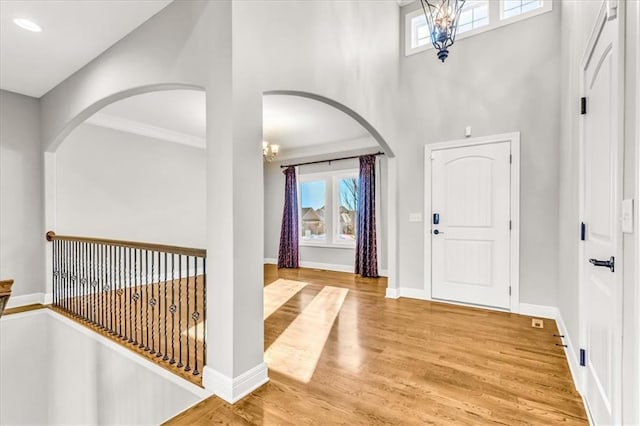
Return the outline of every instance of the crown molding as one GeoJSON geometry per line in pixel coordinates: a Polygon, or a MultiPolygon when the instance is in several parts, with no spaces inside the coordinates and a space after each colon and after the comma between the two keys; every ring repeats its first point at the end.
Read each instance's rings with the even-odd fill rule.
{"type": "Polygon", "coordinates": [[[202,149],[206,149],[206,139],[191,135],[174,131],[168,129],[147,124],[123,118],[102,113],[96,113],[85,121],[85,123],[130,133],[143,136],[181,144],[202,149]]]}

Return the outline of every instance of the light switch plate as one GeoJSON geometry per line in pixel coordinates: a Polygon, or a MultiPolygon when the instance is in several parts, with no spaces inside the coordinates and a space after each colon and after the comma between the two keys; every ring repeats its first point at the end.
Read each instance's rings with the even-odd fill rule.
{"type": "Polygon", "coordinates": [[[422,220],[422,214],[420,213],[410,213],[409,216],[409,222],[421,222],[422,220]]]}
{"type": "Polygon", "coordinates": [[[622,216],[621,220],[622,224],[622,233],[633,233],[634,225],[633,199],[625,199],[622,203],[622,216]]]}

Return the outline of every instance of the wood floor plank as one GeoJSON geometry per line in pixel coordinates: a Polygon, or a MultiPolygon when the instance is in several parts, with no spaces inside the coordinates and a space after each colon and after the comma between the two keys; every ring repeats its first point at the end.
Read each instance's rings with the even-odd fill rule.
{"type": "MultiPolygon", "coordinates": [[[[168,421],[171,425],[224,424],[303,425],[352,424],[436,424],[477,425],[481,424],[588,425],[582,401],[574,386],[562,348],[558,346],[557,329],[553,321],[545,320],[545,329],[532,329],[530,317],[506,313],[402,298],[395,300],[385,298],[386,279],[362,279],[352,274],[304,269],[288,270],[265,265],[265,285],[280,279],[300,281],[308,284],[265,320],[265,348],[271,346],[295,321],[326,286],[339,287],[349,291],[326,340],[309,383],[269,370],[270,382],[232,406],[214,396],[168,421]]],[[[316,339],[313,329],[301,334],[301,339],[316,339]]]]}

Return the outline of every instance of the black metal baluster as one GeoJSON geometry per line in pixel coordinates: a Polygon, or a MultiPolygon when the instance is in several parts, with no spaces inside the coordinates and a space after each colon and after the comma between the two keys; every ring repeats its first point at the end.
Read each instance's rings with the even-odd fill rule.
{"type": "Polygon", "coordinates": [[[123,287],[124,283],[123,282],[123,266],[122,262],[123,254],[123,247],[117,247],[118,255],[118,276],[119,280],[118,301],[118,325],[117,323],[118,331],[118,337],[122,338],[122,322],[123,324],[122,315],[122,311],[123,295],[124,291],[123,287]]]}
{"type": "Polygon", "coordinates": [[[182,267],[181,269],[182,261],[182,255],[179,255],[178,260],[179,260],[178,275],[178,324],[179,360],[177,366],[180,368],[184,366],[182,362],[182,314],[183,310],[182,303],[182,267]]]}
{"type": "Polygon", "coordinates": [[[91,304],[91,322],[95,325],[96,316],[95,318],[96,310],[96,304],[95,306],[96,298],[96,293],[95,295],[96,287],[96,268],[95,251],[96,245],[92,242],[89,247],[90,276],[90,284],[91,288],[90,292],[91,304]]]}
{"type": "Polygon", "coordinates": [[[82,251],[82,276],[80,282],[81,286],[82,298],[82,316],[85,321],[87,318],[86,294],[87,274],[87,254],[86,250],[87,244],[83,242],[81,243],[82,251]]]}
{"type": "Polygon", "coordinates": [[[175,311],[176,313],[175,296],[175,254],[171,253],[171,269],[172,273],[171,294],[171,304],[169,309],[171,314],[172,324],[172,328],[171,335],[172,337],[171,342],[171,350],[172,354],[169,363],[174,365],[175,361],[175,311]]]}
{"type": "Polygon", "coordinates": [[[137,313],[138,309],[139,291],[138,286],[138,258],[137,254],[139,249],[134,249],[133,253],[134,257],[134,280],[135,290],[133,298],[135,306],[133,310],[134,318],[134,327],[133,344],[138,346],[138,317],[137,313]]]}
{"type": "Polygon", "coordinates": [[[144,305],[144,300],[142,290],[143,292],[143,262],[142,249],[140,249],[140,255],[139,260],[140,258],[139,291],[139,297],[140,301],[138,306],[139,310],[140,332],[140,338],[139,347],[144,349],[144,333],[142,325],[144,320],[144,315],[142,310],[144,305]]]}
{"type": "Polygon", "coordinates": [[[202,350],[203,366],[207,365],[206,364],[206,350],[207,340],[206,335],[207,337],[206,331],[207,305],[207,284],[206,261],[206,256],[203,260],[203,306],[202,313],[203,321],[202,319],[203,329],[203,339],[202,350]]]}
{"type": "Polygon", "coordinates": [[[155,291],[155,283],[156,279],[155,272],[155,252],[152,251],[151,256],[152,268],[151,281],[151,298],[149,304],[151,307],[151,347],[150,354],[155,354],[155,308],[156,304],[155,291]]]}
{"type": "Polygon", "coordinates": [[[148,258],[148,252],[149,251],[145,250],[145,272],[146,276],[145,283],[145,297],[146,301],[144,305],[145,309],[146,338],[145,347],[145,351],[150,351],[149,344],[149,307],[148,309],[149,303],[149,281],[148,258]]]}
{"type": "Polygon", "coordinates": [[[156,295],[158,312],[157,323],[156,327],[158,332],[158,348],[156,353],[156,357],[161,357],[162,355],[161,346],[162,348],[161,331],[161,315],[162,313],[160,301],[161,301],[161,291],[162,269],[161,254],[162,253],[158,252],[158,281],[154,284],[157,288],[156,295]]]}
{"type": "Polygon", "coordinates": [[[101,313],[101,327],[103,330],[106,329],[107,319],[107,275],[107,258],[106,260],[107,246],[105,245],[101,245],[101,254],[100,267],[101,271],[100,273],[101,283],[100,287],[101,313]]]}
{"type": "Polygon", "coordinates": [[[128,342],[131,343],[133,342],[133,331],[132,314],[133,296],[134,292],[132,270],[132,249],[128,247],[127,253],[128,251],[128,273],[129,271],[128,278],[129,291],[128,302],[128,315],[129,331],[129,335],[128,342]]]}
{"type": "Polygon", "coordinates": [[[199,375],[198,366],[198,332],[197,327],[198,323],[197,321],[199,317],[197,298],[198,277],[197,268],[197,264],[198,258],[194,256],[194,311],[192,315],[192,318],[194,322],[194,352],[195,364],[194,368],[193,375],[199,375]]]}
{"type": "Polygon", "coordinates": [[[58,305],[57,304],[58,293],[57,286],[57,262],[58,262],[56,254],[57,254],[57,241],[53,239],[52,252],[52,301],[54,306],[58,305]]]}
{"type": "Polygon", "coordinates": [[[186,286],[185,290],[186,294],[186,307],[185,311],[186,321],[186,362],[185,371],[191,371],[190,362],[190,351],[189,328],[190,307],[189,286],[190,277],[189,274],[189,263],[190,257],[186,255],[186,286]]]}
{"type": "Polygon", "coordinates": [[[79,274],[79,246],[78,242],[73,242],[73,277],[72,275],[73,290],[72,294],[73,298],[73,313],[75,317],[79,316],[79,301],[78,296],[79,274]]]}
{"type": "Polygon", "coordinates": [[[167,361],[169,359],[168,354],[167,326],[167,307],[168,303],[167,296],[167,282],[168,278],[167,273],[167,251],[164,254],[164,297],[163,301],[164,311],[164,338],[165,348],[164,352],[163,361],[167,361]]]}

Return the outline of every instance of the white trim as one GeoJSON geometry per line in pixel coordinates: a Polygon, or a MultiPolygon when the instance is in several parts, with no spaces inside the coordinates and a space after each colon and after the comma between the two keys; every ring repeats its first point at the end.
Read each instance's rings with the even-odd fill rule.
{"type": "Polygon", "coordinates": [[[11,295],[5,307],[6,309],[24,306],[35,304],[44,304],[46,299],[51,297],[48,294],[48,297],[45,293],[39,292],[24,295],[16,296],[11,295]]]}
{"type": "Polygon", "coordinates": [[[385,297],[387,298],[394,299],[398,299],[400,296],[400,292],[398,288],[395,288],[387,287],[385,297]]]}
{"type": "Polygon", "coordinates": [[[527,316],[544,318],[551,319],[556,319],[559,314],[558,308],[551,306],[533,304],[525,303],[520,303],[520,307],[519,314],[527,316]]]}
{"type": "Polygon", "coordinates": [[[263,362],[238,376],[231,378],[219,372],[208,366],[203,367],[203,385],[205,389],[212,391],[217,396],[229,403],[233,404],[260,387],[269,381],[267,364],[263,362]]]}
{"type": "MultiPolygon", "coordinates": [[[[510,203],[512,228],[510,234],[510,283],[511,287],[510,306],[510,311],[516,313],[520,312],[519,290],[520,228],[520,132],[509,133],[442,142],[425,145],[424,198],[424,223],[423,227],[424,245],[424,290],[427,300],[431,300],[432,288],[431,275],[432,277],[431,252],[432,239],[430,214],[431,210],[431,176],[432,172],[431,155],[433,151],[439,150],[504,142],[510,142],[512,159],[511,168],[511,179],[510,203]]],[[[447,304],[453,302],[441,300],[447,304]]]]}
{"type": "MultiPolygon", "coordinates": [[[[503,13],[502,6],[503,1],[497,2],[493,0],[489,0],[488,3],[489,8],[488,12],[489,20],[488,24],[478,28],[465,32],[456,35],[456,42],[476,35],[541,15],[552,11],[553,5],[553,0],[544,0],[540,8],[509,18],[502,18],[503,13]],[[497,20],[493,17],[500,17],[497,20]],[[498,9],[496,14],[496,8],[498,9]]],[[[405,14],[405,29],[404,33],[405,49],[405,56],[409,56],[421,52],[429,50],[434,48],[430,42],[423,45],[412,47],[412,20],[416,17],[424,14],[422,7],[405,14]]]]}
{"type": "MultiPolygon", "coordinates": [[[[350,265],[332,264],[315,262],[305,261],[300,261],[299,266],[303,268],[317,269],[322,270],[340,272],[350,273],[354,274],[354,266],[350,265]]],[[[277,259],[273,258],[264,258],[264,263],[266,264],[277,265],[277,259]]],[[[383,277],[388,276],[388,270],[381,269],[378,274],[383,277]]]]}
{"type": "Polygon", "coordinates": [[[399,297],[412,298],[412,299],[425,300],[429,301],[431,299],[424,289],[420,289],[405,287],[399,287],[398,290],[399,297]]]}
{"type": "Polygon", "coordinates": [[[97,113],[85,120],[85,123],[97,126],[126,132],[138,135],[181,144],[202,149],[206,149],[206,139],[199,137],[140,122],[102,113],[97,113]]]}
{"type": "Polygon", "coordinates": [[[397,246],[398,230],[397,211],[398,207],[397,202],[397,184],[398,180],[397,171],[397,159],[394,157],[387,157],[387,265],[388,271],[387,290],[387,294],[397,293],[398,289],[397,272],[397,246]]]}

